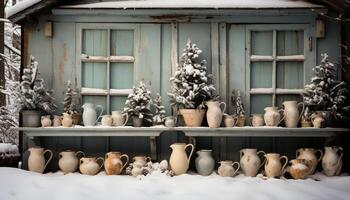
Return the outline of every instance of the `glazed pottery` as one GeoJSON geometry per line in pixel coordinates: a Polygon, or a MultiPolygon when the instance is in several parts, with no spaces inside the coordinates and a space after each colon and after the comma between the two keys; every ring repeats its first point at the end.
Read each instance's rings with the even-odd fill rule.
{"type": "Polygon", "coordinates": [[[76,113],[72,114],[72,124],[75,125],[79,125],[81,121],[81,114],[79,113],[76,113]]]}
{"type": "Polygon", "coordinates": [[[54,127],[57,127],[62,126],[62,119],[63,117],[62,116],[54,115],[53,124],[54,127]]]}
{"type": "Polygon", "coordinates": [[[289,172],[291,176],[295,179],[305,179],[310,173],[311,168],[308,165],[307,161],[304,159],[294,159],[290,161],[291,165],[289,168],[289,172]]]}
{"type": "Polygon", "coordinates": [[[99,172],[103,165],[104,159],[101,157],[97,158],[97,159],[94,157],[82,157],[84,158],[80,158],[80,166],[79,168],[81,173],[85,175],[95,175],[99,172]],[[98,160],[100,160],[102,161],[101,164],[98,164],[98,160]]]}
{"type": "Polygon", "coordinates": [[[242,149],[240,152],[240,165],[243,172],[246,176],[255,177],[258,173],[258,172],[262,165],[261,158],[260,160],[259,154],[261,154],[265,155],[265,153],[266,152],[262,151],[257,152],[257,149],[250,149],[246,148],[248,149],[242,149]]]}
{"type": "Polygon", "coordinates": [[[278,107],[267,107],[263,110],[265,110],[264,119],[266,126],[276,127],[283,119],[281,121],[281,116],[278,110],[278,107]]]}
{"type": "Polygon", "coordinates": [[[208,108],[206,115],[207,117],[207,121],[210,128],[216,128],[220,127],[220,123],[221,125],[223,115],[226,109],[226,105],[224,102],[214,101],[207,101],[206,104],[208,108]],[[221,105],[223,105],[223,107],[221,110],[221,105]]]}
{"type": "Polygon", "coordinates": [[[139,118],[138,116],[132,116],[132,121],[133,127],[141,127],[143,123],[143,118],[139,118]]]}
{"type": "Polygon", "coordinates": [[[309,167],[311,168],[310,173],[310,175],[314,173],[316,169],[318,162],[322,159],[323,155],[323,153],[321,150],[317,149],[318,150],[311,148],[301,148],[296,151],[296,158],[299,159],[305,159],[308,163],[309,167]],[[318,159],[316,155],[316,154],[318,151],[320,155],[318,159]]]}
{"type": "Polygon", "coordinates": [[[211,156],[212,150],[199,150],[201,151],[197,151],[198,156],[195,161],[196,171],[197,169],[198,174],[205,176],[206,176],[210,175],[213,171],[215,166],[215,161],[212,156],[212,154],[211,156]]]}
{"type": "Polygon", "coordinates": [[[128,121],[128,115],[127,113],[123,113],[120,111],[112,111],[113,126],[125,126],[128,121]]]}
{"type": "Polygon", "coordinates": [[[67,113],[63,113],[62,126],[67,127],[72,127],[73,123],[72,117],[71,115],[67,113]]]}
{"type": "Polygon", "coordinates": [[[94,126],[97,122],[98,120],[101,116],[103,112],[103,107],[100,105],[95,106],[93,103],[86,103],[81,107],[84,109],[83,114],[83,122],[84,126],[94,126]],[[96,108],[101,108],[99,109],[101,110],[99,115],[97,118],[96,108]]]}
{"type": "Polygon", "coordinates": [[[298,105],[297,101],[284,101],[282,104],[284,107],[283,113],[284,117],[284,121],[287,128],[297,128],[298,124],[300,120],[305,107],[302,101],[298,105]],[[301,105],[302,105],[302,110],[299,114],[298,106],[301,105]]]}
{"type": "Polygon", "coordinates": [[[45,115],[47,116],[41,116],[41,123],[42,127],[50,127],[52,125],[51,116],[49,115],[45,115]]]}
{"type": "Polygon", "coordinates": [[[194,146],[191,144],[179,143],[175,143],[170,146],[170,147],[172,150],[172,152],[170,158],[170,166],[175,175],[180,175],[186,173],[188,169],[190,160],[191,157],[194,149],[194,146]],[[191,150],[189,155],[187,158],[186,149],[187,147],[191,147],[191,150]]]}
{"type": "Polygon", "coordinates": [[[190,127],[200,127],[204,118],[206,111],[207,110],[201,109],[179,109],[179,113],[182,115],[184,120],[185,126],[190,127]]]}
{"type": "Polygon", "coordinates": [[[265,172],[265,175],[269,178],[279,177],[283,175],[284,170],[288,163],[288,158],[285,156],[280,156],[280,154],[276,153],[267,153],[269,154],[265,154],[266,160],[264,168],[265,172]],[[283,166],[282,167],[281,159],[285,159],[285,162],[283,166]]]}
{"type": "Polygon", "coordinates": [[[122,171],[129,161],[129,157],[125,154],[121,154],[120,152],[110,152],[105,155],[105,159],[104,163],[105,169],[107,175],[117,175],[121,174],[122,171]],[[123,156],[126,160],[123,164],[122,160],[123,156]]]}
{"type": "Polygon", "coordinates": [[[175,127],[176,122],[175,117],[171,116],[169,116],[165,118],[165,122],[164,123],[166,127],[175,127]]]}
{"type": "Polygon", "coordinates": [[[224,123],[225,127],[233,127],[235,124],[236,118],[234,116],[226,114],[224,114],[223,119],[224,119],[224,123]]]}
{"type": "Polygon", "coordinates": [[[78,155],[81,154],[84,156],[86,155],[81,151],[76,152],[72,151],[64,151],[59,153],[59,161],[58,163],[60,170],[64,172],[65,174],[70,173],[77,171],[79,163],[78,155]]]}
{"type": "Polygon", "coordinates": [[[325,153],[322,159],[322,163],[323,171],[327,176],[335,176],[340,174],[343,164],[342,158],[343,156],[343,151],[342,147],[325,147],[325,153]]]}
{"type": "Polygon", "coordinates": [[[151,161],[151,158],[150,157],[142,156],[134,156],[133,159],[134,162],[133,163],[134,168],[135,166],[142,167],[146,165],[146,163],[151,161]]]}
{"type": "Polygon", "coordinates": [[[311,118],[312,122],[314,128],[324,128],[326,123],[324,115],[322,112],[318,112],[311,118]]]}
{"type": "Polygon", "coordinates": [[[112,116],[110,115],[103,115],[101,121],[101,125],[104,126],[112,126],[113,122],[112,116]]]}
{"type": "Polygon", "coordinates": [[[236,117],[236,121],[235,126],[240,127],[244,127],[245,123],[245,116],[244,115],[240,115],[236,117]]]}
{"type": "Polygon", "coordinates": [[[43,173],[48,163],[51,161],[52,157],[52,151],[48,149],[46,150],[44,150],[44,148],[33,147],[35,148],[29,148],[28,150],[30,154],[28,160],[28,167],[29,171],[37,172],[39,173],[43,173]],[[44,154],[46,153],[49,152],[50,154],[50,156],[46,163],[45,164],[45,159],[44,154]]]}
{"type": "Polygon", "coordinates": [[[32,110],[23,110],[22,112],[21,110],[22,118],[22,126],[25,127],[39,127],[41,123],[41,115],[40,111],[32,110]]]}
{"type": "Polygon", "coordinates": [[[252,114],[252,118],[251,116],[250,119],[251,126],[255,127],[259,127],[264,126],[265,122],[264,123],[264,118],[262,114],[252,114]]]}
{"type": "Polygon", "coordinates": [[[226,161],[221,161],[218,170],[218,174],[223,177],[231,177],[235,176],[240,168],[240,164],[238,162],[226,161]],[[234,169],[233,165],[237,165],[237,167],[238,168],[234,169]]]}

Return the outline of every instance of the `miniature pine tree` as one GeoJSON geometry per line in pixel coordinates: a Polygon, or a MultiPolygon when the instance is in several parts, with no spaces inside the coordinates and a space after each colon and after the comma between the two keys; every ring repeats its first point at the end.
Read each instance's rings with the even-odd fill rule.
{"type": "Polygon", "coordinates": [[[153,105],[155,108],[155,113],[153,117],[153,123],[154,125],[158,125],[163,124],[163,123],[165,119],[165,114],[166,112],[164,106],[163,107],[161,97],[158,92],[156,95],[156,96],[153,101],[153,105]]]}
{"type": "Polygon", "coordinates": [[[129,116],[133,117],[137,117],[143,119],[144,119],[149,122],[152,122],[152,113],[150,109],[151,97],[151,93],[147,88],[145,84],[141,81],[138,87],[133,86],[133,91],[132,93],[128,95],[126,102],[125,101],[124,113],[128,113],[129,116]]]}
{"type": "Polygon", "coordinates": [[[239,90],[235,91],[233,90],[231,95],[231,99],[233,107],[233,112],[235,116],[238,116],[245,115],[244,107],[242,102],[241,95],[239,90]]]}
{"type": "Polygon", "coordinates": [[[67,81],[67,86],[65,92],[64,102],[63,103],[64,107],[64,111],[65,113],[74,114],[78,113],[77,106],[78,108],[77,103],[78,103],[77,100],[78,99],[77,96],[78,94],[72,87],[71,81],[67,81]]]}
{"type": "Polygon", "coordinates": [[[16,128],[18,127],[18,122],[15,115],[12,113],[10,111],[7,107],[3,106],[1,107],[0,108],[0,142],[7,143],[17,144],[18,142],[18,136],[16,128]]]}
{"type": "Polygon", "coordinates": [[[214,85],[209,83],[210,81],[211,75],[207,74],[206,60],[204,60],[200,63],[197,62],[199,55],[202,51],[194,44],[189,40],[188,41],[181,57],[181,62],[178,66],[174,76],[169,79],[172,83],[171,92],[168,94],[171,99],[171,105],[184,108],[199,108],[204,101],[212,99],[215,95],[214,96],[215,90],[214,85]]]}

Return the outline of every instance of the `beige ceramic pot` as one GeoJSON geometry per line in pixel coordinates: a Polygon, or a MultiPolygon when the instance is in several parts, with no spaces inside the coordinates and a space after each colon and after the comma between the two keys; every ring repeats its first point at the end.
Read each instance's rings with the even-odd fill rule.
{"type": "Polygon", "coordinates": [[[323,171],[327,176],[336,176],[340,174],[343,164],[342,158],[343,156],[343,151],[342,147],[325,147],[325,153],[322,159],[322,163],[323,171]]]}
{"type": "Polygon", "coordinates": [[[265,154],[266,160],[264,170],[265,168],[265,175],[269,178],[279,177],[283,175],[285,167],[287,166],[288,162],[288,158],[285,156],[280,156],[280,154],[276,153],[267,153],[269,154],[265,154]],[[282,167],[281,159],[284,159],[285,161],[285,162],[282,167]]]}
{"type": "Polygon", "coordinates": [[[318,150],[311,148],[301,148],[296,151],[296,158],[299,159],[305,159],[308,163],[309,167],[311,168],[310,173],[310,175],[314,173],[316,169],[318,163],[318,161],[319,163],[323,156],[323,152],[321,150],[317,149],[318,150]],[[317,151],[319,154],[319,158],[317,158],[317,154],[316,156],[317,151]]]}
{"type": "Polygon", "coordinates": [[[142,167],[146,165],[146,163],[151,161],[151,158],[150,157],[142,156],[136,156],[134,157],[133,158],[133,166],[135,166],[142,167]]]}
{"type": "Polygon", "coordinates": [[[235,125],[236,119],[234,116],[226,114],[225,113],[223,117],[224,119],[224,123],[225,127],[233,127],[235,125]]]}
{"type": "Polygon", "coordinates": [[[302,101],[298,105],[297,101],[285,101],[281,104],[284,106],[283,116],[284,114],[284,120],[286,127],[291,128],[297,128],[298,124],[300,120],[305,107],[302,101]],[[301,113],[299,113],[298,106],[301,105],[302,105],[302,109],[301,113]]]}
{"type": "Polygon", "coordinates": [[[104,126],[112,126],[113,122],[112,116],[110,115],[103,115],[101,121],[101,125],[104,126]]]}
{"type": "Polygon", "coordinates": [[[82,115],[78,113],[74,113],[73,115],[72,113],[72,124],[75,125],[79,125],[81,123],[81,119],[82,115]]]}
{"type": "Polygon", "coordinates": [[[97,158],[97,159],[94,157],[84,157],[80,159],[80,166],[79,168],[81,173],[85,175],[95,175],[99,172],[103,165],[104,159],[101,157],[97,158]],[[98,160],[101,160],[101,164],[98,164],[98,160]]]}
{"type": "Polygon", "coordinates": [[[301,127],[304,128],[309,128],[313,126],[311,121],[305,120],[301,120],[300,124],[301,122],[301,127]]]}
{"type": "Polygon", "coordinates": [[[289,172],[291,176],[295,179],[305,179],[310,173],[311,168],[308,166],[308,162],[304,159],[294,159],[290,161],[291,165],[289,169],[289,172]]]}
{"type": "Polygon", "coordinates": [[[176,121],[175,117],[171,116],[169,116],[165,118],[164,126],[165,125],[167,127],[172,128],[170,127],[175,127],[176,123],[176,121]]]}
{"type": "Polygon", "coordinates": [[[56,115],[55,114],[53,121],[53,126],[56,127],[62,126],[62,118],[64,117],[56,115]]]}
{"type": "Polygon", "coordinates": [[[48,149],[44,151],[44,148],[39,148],[35,147],[33,148],[29,148],[28,150],[30,154],[28,160],[28,167],[29,171],[37,172],[39,173],[43,173],[49,162],[51,161],[52,157],[52,151],[48,149]],[[46,153],[49,152],[50,154],[50,156],[46,163],[45,164],[45,159],[44,154],[46,153]]]}
{"type": "Polygon", "coordinates": [[[214,101],[207,101],[206,104],[208,108],[206,115],[207,117],[207,121],[210,128],[216,128],[220,127],[222,120],[222,118],[226,109],[226,105],[224,102],[214,101]],[[221,105],[223,105],[223,108],[221,108],[221,105]]]}
{"type": "Polygon", "coordinates": [[[185,124],[185,126],[190,127],[200,127],[204,118],[206,111],[207,110],[201,109],[179,109],[179,112],[183,117],[185,124]]]}
{"type": "Polygon", "coordinates": [[[112,111],[113,126],[125,126],[128,121],[128,115],[127,113],[123,113],[120,111],[112,111]]]}
{"type": "Polygon", "coordinates": [[[266,126],[276,127],[283,119],[281,119],[281,116],[278,110],[278,107],[267,107],[263,110],[265,110],[264,119],[266,126]]]}
{"type": "Polygon", "coordinates": [[[245,123],[245,116],[244,115],[240,115],[236,117],[236,122],[235,126],[240,127],[244,127],[245,123]]]}
{"type": "Polygon", "coordinates": [[[226,161],[221,161],[218,170],[218,174],[223,177],[231,177],[235,176],[240,168],[240,164],[238,162],[226,161]],[[237,167],[238,168],[234,169],[233,165],[237,165],[237,167]]]}
{"type": "Polygon", "coordinates": [[[47,116],[41,116],[41,123],[42,127],[50,127],[52,125],[51,116],[49,115],[45,115],[47,116]]]}
{"type": "Polygon", "coordinates": [[[172,150],[172,152],[170,158],[170,165],[171,169],[175,174],[176,175],[180,175],[186,173],[188,169],[190,161],[194,148],[195,147],[191,144],[179,143],[175,143],[170,146],[170,147],[172,150]],[[187,147],[191,147],[191,150],[189,155],[187,158],[186,149],[187,147]]]}
{"type": "Polygon", "coordinates": [[[257,152],[257,149],[242,149],[240,152],[240,165],[243,172],[246,176],[255,177],[257,174],[263,163],[261,161],[259,154],[261,154],[265,155],[265,153],[266,152],[262,151],[257,152]]]}
{"type": "Polygon", "coordinates": [[[67,113],[63,113],[62,126],[67,127],[72,127],[73,123],[72,117],[71,115],[67,113]]]}
{"type": "Polygon", "coordinates": [[[315,114],[316,115],[312,117],[311,120],[314,128],[324,128],[326,123],[324,115],[322,112],[319,112],[315,114]]]}
{"type": "Polygon", "coordinates": [[[59,161],[58,163],[60,170],[66,174],[68,173],[72,173],[76,171],[77,171],[79,163],[78,155],[81,154],[84,156],[86,155],[81,151],[76,152],[72,151],[64,151],[59,153],[59,161]]]}
{"type": "Polygon", "coordinates": [[[121,154],[120,152],[110,152],[105,155],[105,160],[104,164],[106,173],[108,175],[117,175],[121,174],[122,171],[129,161],[129,157],[125,154],[121,154]],[[123,156],[126,160],[123,164],[122,160],[123,156]]]}
{"type": "Polygon", "coordinates": [[[255,127],[259,127],[264,126],[265,122],[264,123],[264,118],[262,114],[252,114],[252,118],[251,116],[250,119],[251,126],[255,127]]]}

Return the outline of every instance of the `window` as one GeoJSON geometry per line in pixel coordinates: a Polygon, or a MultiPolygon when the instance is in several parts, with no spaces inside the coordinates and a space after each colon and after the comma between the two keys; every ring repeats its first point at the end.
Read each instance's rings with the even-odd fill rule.
{"type": "Polygon", "coordinates": [[[81,89],[81,93],[83,98],[83,102],[90,102],[104,107],[104,113],[110,113],[114,110],[121,110],[123,107],[128,94],[132,91],[132,87],[134,83],[135,65],[135,39],[135,35],[137,31],[137,27],[133,25],[126,25],[128,24],[110,26],[104,25],[82,24],[78,26],[79,41],[78,46],[80,54],[78,58],[78,82],[81,89]]]}
{"type": "Polygon", "coordinates": [[[305,76],[306,58],[309,53],[308,42],[308,38],[304,26],[300,25],[252,25],[248,27],[246,32],[247,60],[246,80],[248,100],[250,104],[250,113],[263,113],[266,106],[277,106],[281,107],[282,101],[293,100],[301,101],[300,93],[302,92],[305,76]]]}

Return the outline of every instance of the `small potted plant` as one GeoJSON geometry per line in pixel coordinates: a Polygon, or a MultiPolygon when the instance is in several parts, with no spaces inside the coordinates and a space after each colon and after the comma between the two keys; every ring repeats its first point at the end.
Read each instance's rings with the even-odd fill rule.
{"type": "Polygon", "coordinates": [[[237,91],[233,90],[232,92],[231,99],[233,106],[233,114],[237,121],[236,122],[236,126],[241,127],[243,127],[245,124],[245,113],[244,108],[241,97],[240,91],[238,89],[237,91]]]}
{"type": "Polygon", "coordinates": [[[147,88],[145,84],[141,81],[138,87],[133,86],[133,90],[131,94],[129,94],[125,103],[124,111],[123,112],[128,114],[132,119],[133,126],[136,127],[141,127],[143,123],[144,120],[150,123],[152,123],[152,113],[150,109],[151,97],[151,93],[147,88]]]}
{"type": "Polygon", "coordinates": [[[157,93],[156,96],[153,101],[153,104],[152,104],[155,109],[155,113],[153,117],[153,125],[156,126],[163,125],[165,121],[165,114],[166,112],[164,106],[163,107],[161,97],[159,93],[157,93]]]}
{"type": "Polygon", "coordinates": [[[309,107],[306,107],[303,114],[302,115],[301,120],[300,124],[301,122],[301,127],[303,128],[312,127],[311,117],[312,113],[310,111],[309,107]]]}
{"type": "Polygon", "coordinates": [[[64,113],[68,114],[72,116],[72,124],[75,125],[79,125],[81,120],[81,115],[79,112],[80,104],[80,100],[78,90],[72,88],[72,84],[70,80],[68,80],[66,86],[65,95],[63,103],[63,107],[64,113]]]}
{"type": "Polygon", "coordinates": [[[178,66],[174,76],[170,78],[171,84],[172,82],[171,92],[168,94],[171,100],[171,104],[180,115],[182,115],[186,126],[194,127],[201,126],[203,119],[205,115],[204,102],[212,99],[214,95],[215,89],[213,84],[210,84],[211,75],[207,74],[206,60],[204,60],[199,64],[197,60],[202,51],[194,44],[189,40],[188,41],[181,57],[181,62],[178,66]]]}

